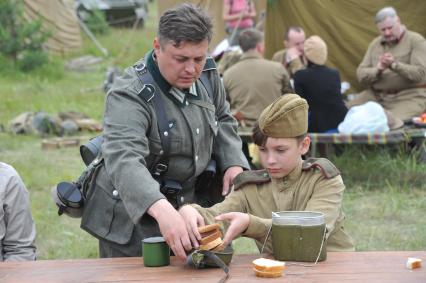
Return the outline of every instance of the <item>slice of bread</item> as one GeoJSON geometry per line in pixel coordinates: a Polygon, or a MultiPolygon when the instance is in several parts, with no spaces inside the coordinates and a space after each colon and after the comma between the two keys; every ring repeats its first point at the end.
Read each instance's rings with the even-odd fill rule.
{"type": "Polygon", "coordinates": [[[222,234],[220,230],[215,230],[217,231],[213,231],[210,235],[204,237],[200,240],[200,244],[203,245],[204,245],[214,240],[219,237],[220,239],[222,236],[222,234]]]}
{"type": "Polygon", "coordinates": [[[213,249],[212,251],[219,252],[220,252],[224,251],[225,247],[224,243],[222,242],[223,243],[213,249]]]}
{"type": "Polygon", "coordinates": [[[285,266],[285,262],[278,261],[270,259],[262,258],[258,258],[252,262],[255,269],[258,271],[271,273],[280,272],[280,273],[284,270],[285,266]]]}
{"type": "Polygon", "coordinates": [[[212,231],[219,230],[220,228],[220,224],[216,223],[212,224],[204,226],[198,227],[199,234],[200,233],[202,234],[205,233],[212,231]]]}
{"type": "Polygon", "coordinates": [[[413,258],[409,257],[407,261],[406,266],[409,269],[413,269],[420,268],[421,266],[422,260],[418,258],[413,258]]]}
{"type": "Polygon", "coordinates": [[[271,278],[281,277],[282,275],[282,271],[274,272],[260,271],[255,268],[253,268],[254,271],[256,276],[258,277],[271,278]]]}
{"type": "Polygon", "coordinates": [[[199,249],[202,250],[211,250],[222,244],[222,239],[219,237],[210,242],[206,244],[202,245],[199,246],[199,249]]]}

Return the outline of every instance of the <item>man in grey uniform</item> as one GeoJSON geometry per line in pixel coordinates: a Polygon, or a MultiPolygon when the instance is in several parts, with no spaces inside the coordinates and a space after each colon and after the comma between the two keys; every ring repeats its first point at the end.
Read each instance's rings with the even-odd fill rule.
{"type": "Polygon", "coordinates": [[[124,75],[115,82],[107,96],[104,117],[104,140],[98,166],[94,173],[95,177],[87,192],[81,227],[99,239],[100,257],[141,256],[141,239],[162,235],[176,256],[184,260],[187,252],[192,248],[187,229],[182,218],[176,210],[184,204],[199,201],[197,193],[205,188],[199,185],[196,192],[194,185],[196,180],[205,170],[210,160],[214,158],[220,171],[224,173],[222,194],[227,194],[235,176],[249,166],[241,150],[241,141],[236,132],[237,124],[230,112],[214,61],[206,56],[208,46],[212,36],[212,21],[204,11],[190,4],[183,4],[165,12],[160,19],[157,36],[154,40],[153,49],[132,67],[126,69],[124,75]],[[166,127],[162,127],[166,118],[166,127]]]}

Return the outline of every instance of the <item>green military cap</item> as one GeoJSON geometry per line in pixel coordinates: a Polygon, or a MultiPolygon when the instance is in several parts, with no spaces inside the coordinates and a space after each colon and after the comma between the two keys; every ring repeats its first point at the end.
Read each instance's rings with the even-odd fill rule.
{"type": "Polygon", "coordinates": [[[308,127],[308,106],[307,101],[296,94],[290,94],[284,94],[264,109],[259,118],[259,127],[263,134],[269,137],[280,138],[290,138],[299,136],[307,133],[308,127]]]}

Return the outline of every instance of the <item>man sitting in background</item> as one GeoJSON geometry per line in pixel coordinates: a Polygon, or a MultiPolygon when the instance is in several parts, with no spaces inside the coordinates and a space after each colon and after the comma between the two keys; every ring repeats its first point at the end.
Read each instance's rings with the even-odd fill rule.
{"type": "Polygon", "coordinates": [[[405,26],[401,24],[400,20],[394,8],[390,7],[385,7],[377,13],[375,20],[378,29],[381,35],[373,40],[368,49],[363,60],[357,70],[358,81],[367,88],[357,98],[350,102],[349,106],[359,105],[369,101],[373,101],[377,102],[399,119],[406,120],[422,113],[426,108],[426,41],[423,36],[415,32],[407,30],[405,26]]]}
{"type": "Polygon", "coordinates": [[[301,27],[293,26],[288,28],[284,34],[284,43],[285,49],[278,51],[273,55],[272,60],[279,62],[285,67],[289,74],[292,79],[294,75],[298,70],[306,68],[307,62],[304,56],[304,49],[305,35],[304,31],[301,27]]]}
{"type": "MultiPolygon", "coordinates": [[[[291,92],[291,88],[287,72],[281,64],[263,59],[264,45],[263,33],[255,29],[247,29],[240,34],[239,40],[239,44],[243,52],[240,61],[228,69],[223,76],[224,85],[231,108],[231,112],[241,125],[251,127],[257,120],[262,110],[278,97],[287,92],[291,92]]],[[[243,150],[249,160],[250,160],[247,143],[243,143],[243,150]]]]}
{"type": "Polygon", "coordinates": [[[35,226],[31,214],[28,192],[20,177],[13,167],[7,164],[0,162],[0,261],[15,261],[36,260],[36,248],[34,244],[36,233],[35,226]]]}

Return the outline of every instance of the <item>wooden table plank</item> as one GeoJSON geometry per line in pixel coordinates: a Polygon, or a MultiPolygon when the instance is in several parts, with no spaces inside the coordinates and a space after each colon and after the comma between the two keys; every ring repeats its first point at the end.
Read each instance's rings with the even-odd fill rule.
{"type": "MultiPolygon", "coordinates": [[[[32,262],[10,262],[0,263],[0,283],[25,282],[56,282],[60,283],[89,282],[217,282],[224,274],[222,270],[215,268],[196,270],[186,266],[175,258],[171,258],[171,265],[166,267],[148,268],[143,266],[143,258],[115,258],[109,259],[57,260],[43,260],[32,262]]],[[[256,278],[252,270],[251,261],[261,255],[235,255],[230,266],[230,277],[227,282],[284,282],[361,282],[365,283],[374,282],[426,282],[426,271],[425,266],[415,270],[406,269],[405,264],[408,257],[420,257],[425,263],[426,257],[426,251],[401,251],[397,252],[367,252],[329,253],[326,262],[321,262],[314,266],[310,263],[292,263],[288,262],[284,277],[276,279],[256,278]]]]}

